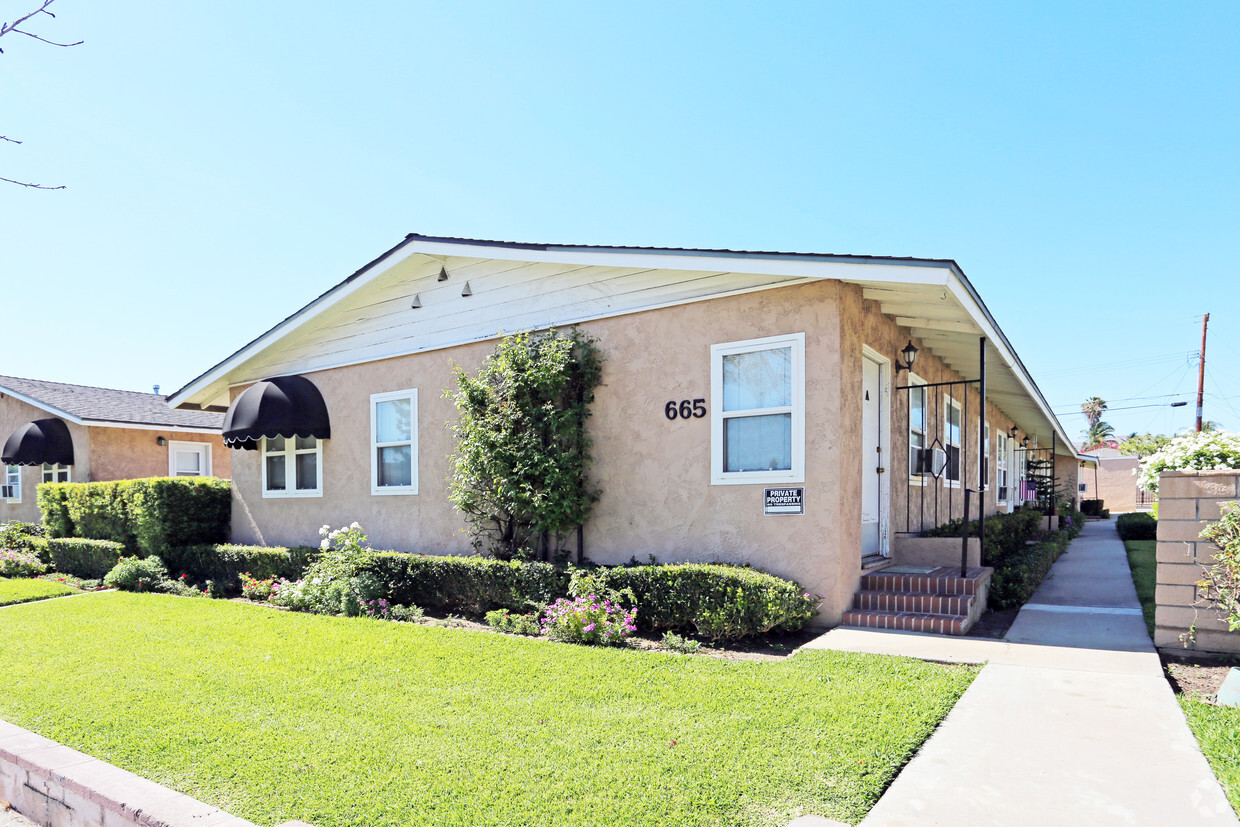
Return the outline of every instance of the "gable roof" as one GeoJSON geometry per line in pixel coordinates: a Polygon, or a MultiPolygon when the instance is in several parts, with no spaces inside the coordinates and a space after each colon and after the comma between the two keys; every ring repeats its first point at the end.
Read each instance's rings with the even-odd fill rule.
{"type": "Polygon", "coordinates": [[[863,293],[962,376],[976,376],[980,369],[979,338],[986,338],[988,396],[1027,432],[1049,442],[1055,434],[1061,454],[1077,455],[1069,437],[978,294],[955,261],[943,259],[710,249],[538,244],[409,234],[397,244],[168,397],[174,407],[203,409],[228,404],[230,387],[276,376],[334,368],[491,339],[506,331],[559,326],[827,278],[861,286],[863,293]]]}
{"type": "Polygon", "coordinates": [[[224,415],[214,412],[171,409],[162,395],[7,376],[0,376],[0,393],[6,394],[74,423],[96,426],[126,427],[154,426],[174,429],[220,431],[224,415]]]}

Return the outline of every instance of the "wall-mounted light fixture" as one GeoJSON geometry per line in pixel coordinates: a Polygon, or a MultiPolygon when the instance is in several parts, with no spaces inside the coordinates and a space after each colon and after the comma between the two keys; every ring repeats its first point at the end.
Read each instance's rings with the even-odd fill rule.
{"type": "Polygon", "coordinates": [[[915,347],[910,339],[907,345],[900,352],[900,356],[903,360],[904,364],[900,364],[898,359],[895,365],[895,369],[897,376],[900,371],[911,371],[919,349],[915,347]]]}
{"type": "Polygon", "coordinates": [[[1028,448],[1030,442],[1030,438],[1026,435],[1021,441],[1022,448],[1028,448]]]}
{"type": "Polygon", "coordinates": [[[156,444],[160,447],[165,447],[167,443],[166,437],[162,436],[158,436],[156,439],[156,444]]]}
{"type": "Polygon", "coordinates": [[[1015,440],[1016,435],[1018,432],[1018,427],[1014,425],[1008,432],[1011,439],[1015,440]]]}

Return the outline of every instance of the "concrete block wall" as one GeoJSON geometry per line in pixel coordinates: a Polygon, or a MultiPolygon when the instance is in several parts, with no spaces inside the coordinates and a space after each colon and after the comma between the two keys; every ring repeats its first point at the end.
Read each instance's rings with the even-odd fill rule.
{"type": "Polygon", "coordinates": [[[1205,652],[1240,653],[1240,631],[1229,632],[1220,612],[1200,606],[1196,584],[1201,578],[1203,567],[1211,563],[1217,550],[1214,544],[1200,539],[1201,530],[1220,517],[1222,504],[1240,501],[1240,470],[1221,471],[1182,471],[1165,473],[1160,476],[1157,545],[1157,571],[1155,629],[1155,646],[1174,651],[1188,649],[1205,652]],[[1195,628],[1191,641],[1187,635],[1195,628]]]}

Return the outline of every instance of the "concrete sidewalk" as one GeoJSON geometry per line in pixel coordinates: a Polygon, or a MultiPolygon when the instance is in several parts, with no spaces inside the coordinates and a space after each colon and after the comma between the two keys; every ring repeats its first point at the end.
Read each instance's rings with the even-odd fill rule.
{"type": "Polygon", "coordinates": [[[905,655],[943,661],[988,662],[961,700],[863,821],[864,827],[895,825],[1237,825],[1237,819],[1184,720],[1145,628],[1123,547],[1111,522],[1093,522],[1086,526],[1018,617],[1003,642],[854,629],[833,629],[806,647],[905,655]]]}

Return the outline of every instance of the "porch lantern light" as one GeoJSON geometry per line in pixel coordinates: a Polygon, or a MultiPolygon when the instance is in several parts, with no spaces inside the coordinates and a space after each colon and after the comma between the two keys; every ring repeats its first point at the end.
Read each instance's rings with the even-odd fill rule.
{"type": "Polygon", "coordinates": [[[166,438],[162,436],[158,436],[156,440],[156,444],[160,447],[165,447],[167,443],[166,438]]]}
{"type": "Polygon", "coordinates": [[[1018,427],[1014,425],[1009,431],[1009,435],[1011,439],[1015,440],[1016,435],[1018,432],[1018,427]]]}
{"type": "Polygon", "coordinates": [[[901,370],[910,371],[915,361],[918,352],[918,348],[914,346],[910,338],[906,347],[899,351],[904,363],[902,366],[898,360],[895,366],[897,375],[901,370]]]}
{"type": "Polygon", "coordinates": [[[1021,440],[1021,447],[1027,449],[1030,441],[1028,435],[1021,440]]]}

